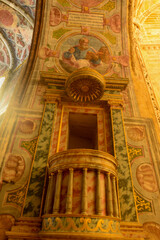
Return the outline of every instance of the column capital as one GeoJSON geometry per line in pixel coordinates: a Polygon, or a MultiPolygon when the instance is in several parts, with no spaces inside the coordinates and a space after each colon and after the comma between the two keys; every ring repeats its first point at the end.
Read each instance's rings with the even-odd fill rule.
{"type": "Polygon", "coordinates": [[[69,171],[72,172],[73,172],[73,168],[69,168],[69,171]]]}
{"type": "Polygon", "coordinates": [[[109,108],[119,109],[123,109],[123,101],[119,99],[111,99],[113,100],[108,100],[108,105],[111,107],[109,108]]]}
{"type": "Polygon", "coordinates": [[[88,169],[87,168],[83,168],[83,171],[87,171],[88,169]]]}

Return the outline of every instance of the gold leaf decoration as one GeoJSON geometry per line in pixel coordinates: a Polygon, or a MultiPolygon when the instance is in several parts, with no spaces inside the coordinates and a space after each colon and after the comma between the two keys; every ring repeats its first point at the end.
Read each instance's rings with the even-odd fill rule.
{"type": "Polygon", "coordinates": [[[34,139],[30,141],[22,141],[21,143],[21,147],[26,149],[32,156],[32,158],[34,154],[37,141],[37,137],[36,139],[34,139]]]}
{"type": "Polygon", "coordinates": [[[70,231],[75,232],[95,232],[108,233],[110,232],[115,233],[119,233],[120,231],[120,225],[118,221],[111,220],[107,219],[98,219],[84,218],[72,217],[74,218],[62,217],[51,217],[43,220],[42,230],[45,231],[57,231],[66,232],[70,231]]]}
{"type": "Polygon", "coordinates": [[[27,186],[27,184],[23,185],[25,186],[19,188],[19,189],[8,192],[7,195],[4,205],[11,205],[17,207],[21,207],[19,208],[23,207],[24,200],[26,192],[27,186]]]}
{"type": "Polygon", "coordinates": [[[152,212],[152,207],[151,202],[150,202],[145,199],[139,194],[136,192],[135,191],[136,201],[137,210],[140,214],[140,212],[152,212]]]}
{"type": "Polygon", "coordinates": [[[143,156],[143,152],[142,148],[134,147],[133,147],[129,145],[126,147],[128,147],[128,151],[129,159],[130,162],[134,159],[138,157],[143,156]]]}

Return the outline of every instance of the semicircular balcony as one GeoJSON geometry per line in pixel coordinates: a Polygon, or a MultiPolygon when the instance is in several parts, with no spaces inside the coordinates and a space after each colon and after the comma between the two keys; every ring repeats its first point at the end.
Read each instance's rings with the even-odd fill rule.
{"type": "MultiPolygon", "coordinates": [[[[56,232],[57,230],[53,225],[60,224],[62,228],[63,221],[67,221],[66,224],[69,224],[69,219],[74,222],[74,218],[81,222],[90,220],[92,222],[103,220],[107,230],[110,220],[113,226],[112,227],[118,230],[118,226],[120,221],[119,214],[117,179],[117,163],[115,158],[111,155],[102,151],[90,149],[70,149],[70,150],[59,152],[49,158],[48,175],[48,187],[45,200],[43,220],[42,231],[56,232]]],[[[73,226],[76,223],[72,223],[73,226]]]]}

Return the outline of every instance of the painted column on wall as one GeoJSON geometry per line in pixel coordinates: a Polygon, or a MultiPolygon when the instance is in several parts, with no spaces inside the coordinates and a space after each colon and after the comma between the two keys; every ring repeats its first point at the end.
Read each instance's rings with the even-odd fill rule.
{"type": "Polygon", "coordinates": [[[114,103],[110,103],[111,109],[112,128],[113,134],[114,150],[114,154],[118,162],[118,176],[119,182],[118,180],[119,188],[119,197],[122,221],[129,221],[136,222],[137,220],[137,215],[134,196],[131,174],[130,165],[128,158],[127,147],[126,143],[124,126],[123,121],[122,110],[120,105],[114,105],[114,103]]]}
{"type": "Polygon", "coordinates": [[[53,129],[54,120],[54,116],[56,109],[56,104],[54,103],[46,103],[44,110],[44,113],[42,119],[39,137],[38,139],[37,146],[33,163],[31,173],[25,204],[23,214],[23,216],[28,217],[39,217],[41,210],[41,201],[42,197],[45,178],[46,169],[47,163],[50,144],[50,141],[53,129]]]}

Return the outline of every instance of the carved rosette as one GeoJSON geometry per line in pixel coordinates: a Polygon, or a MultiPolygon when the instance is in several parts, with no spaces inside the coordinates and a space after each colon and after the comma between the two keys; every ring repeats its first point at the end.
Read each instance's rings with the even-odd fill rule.
{"type": "Polygon", "coordinates": [[[70,75],[68,79],[66,81],[66,90],[69,97],[78,102],[89,102],[97,100],[101,98],[104,92],[105,82],[104,78],[101,74],[94,70],[89,68],[81,68],[70,75]]]}

